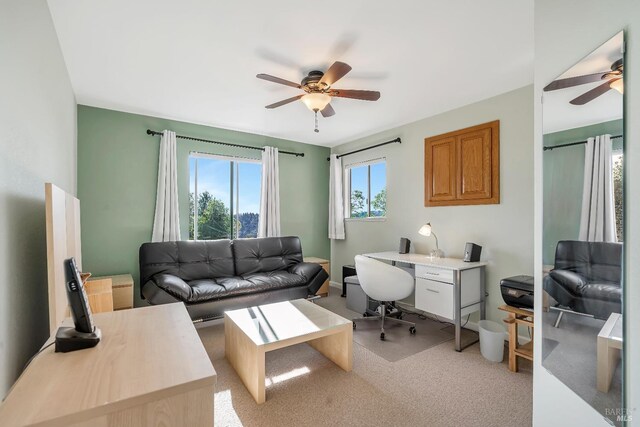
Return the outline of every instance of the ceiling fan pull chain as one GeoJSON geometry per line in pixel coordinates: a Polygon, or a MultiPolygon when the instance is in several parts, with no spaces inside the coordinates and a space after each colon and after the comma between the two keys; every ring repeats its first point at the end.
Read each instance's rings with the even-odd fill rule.
{"type": "Polygon", "coordinates": [[[319,132],[318,125],[318,110],[316,110],[314,111],[315,121],[315,127],[314,132],[318,133],[319,132]]]}

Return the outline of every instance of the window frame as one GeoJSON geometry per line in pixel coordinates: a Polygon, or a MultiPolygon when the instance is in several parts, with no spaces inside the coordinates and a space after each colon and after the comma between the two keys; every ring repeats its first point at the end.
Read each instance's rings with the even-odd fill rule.
{"type": "Polygon", "coordinates": [[[624,227],[625,229],[624,211],[622,212],[622,216],[620,219],[618,216],[618,212],[616,208],[617,203],[621,202],[624,210],[624,173],[626,164],[625,163],[625,153],[623,148],[619,148],[617,149],[613,149],[611,153],[611,161],[612,175],[613,173],[613,169],[617,160],[619,160],[621,164],[622,172],[623,176],[622,183],[622,200],[619,200],[616,196],[616,190],[615,181],[612,187],[614,195],[614,216],[616,224],[616,242],[620,243],[624,243],[624,227]],[[618,224],[619,219],[622,227],[622,230],[619,229],[618,224]]]}
{"type": "MultiPolygon", "coordinates": [[[[233,221],[234,213],[234,209],[238,210],[239,198],[239,188],[236,184],[234,190],[234,184],[238,177],[238,172],[237,163],[252,163],[262,165],[262,160],[253,158],[230,155],[223,155],[194,151],[190,151],[187,159],[196,158],[194,172],[195,170],[194,183],[194,210],[193,217],[188,220],[193,222],[194,227],[193,232],[193,241],[198,241],[198,209],[197,205],[198,195],[198,164],[197,159],[201,158],[228,161],[230,162],[230,186],[229,190],[230,196],[230,204],[229,208],[231,221],[230,238],[237,239],[238,230],[233,221]]],[[[189,187],[191,182],[191,176],[189,176],[189,187]]],[[[261,181],[262,179],[262,170],[261,172],[261,181]]]]}
{"type": "Polygon", "coordinates": [[[344,165],[343,170],[344,204],[345,202],[345,220],[350,221],[385,221],[387,218],[387,211],[385,210],[385,216],[371,216],[371,166],[382,163],[385,163],[385,190],[388,190],[387,176],[388,178],[387,160],[385,156],[377,158],[355,162],[344,165]],[[367,188],[366,197],[367,195],[366,210],[367,216],[363,217],[351,217],[351,169],[360,167],[367,166],[367,188]]]}

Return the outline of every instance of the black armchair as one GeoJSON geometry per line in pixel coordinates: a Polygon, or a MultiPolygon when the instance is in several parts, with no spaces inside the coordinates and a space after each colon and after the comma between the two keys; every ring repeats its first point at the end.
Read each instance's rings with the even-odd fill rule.
{"type": "Polygon", "coordinates": [[[544,290],[558,302],[560,306],[568,307],[572,311],[605,320],[614,312],[620,313],[622,301],[621,279],[622,275],[622,243],[616,243],[573,241],[560,241],[556,247],[555,262],[554,268],[544,280],[543,284],[544,290]]]}

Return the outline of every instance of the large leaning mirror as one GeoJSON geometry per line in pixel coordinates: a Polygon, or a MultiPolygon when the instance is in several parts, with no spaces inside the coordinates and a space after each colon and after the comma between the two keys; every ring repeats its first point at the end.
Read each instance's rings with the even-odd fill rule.
{"type": "Polygon", "coordinates": [[[623,133],[624,53],[624,34],[620,32],[546,86],[543,95],[543,205],[543,222],[544,302],[542,328],[542,365],[615,425],[621,425],[623,365],[622,356],[623,335],[622,330],[622,265],[624,245],[623,191],[624,137],[623,133]]]}

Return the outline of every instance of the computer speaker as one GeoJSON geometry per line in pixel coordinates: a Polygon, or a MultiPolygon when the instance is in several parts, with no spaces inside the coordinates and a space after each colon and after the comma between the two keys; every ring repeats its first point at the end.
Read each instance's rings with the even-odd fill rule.
{"type": "Polygon", "coordinates": [[[405,238],[401,238],[400,241],[399,252],[400,254],[404,254],[409,253],[411,244],[411,242],[409,239],[405,238]]]}
{"type": "Polygon", "coordinates": [[[464,256],[463,261],[468,262],[476,262],[480,261],[480,258],[482,247],[474,243],[467,242],[465,246],[464,256]]]}

